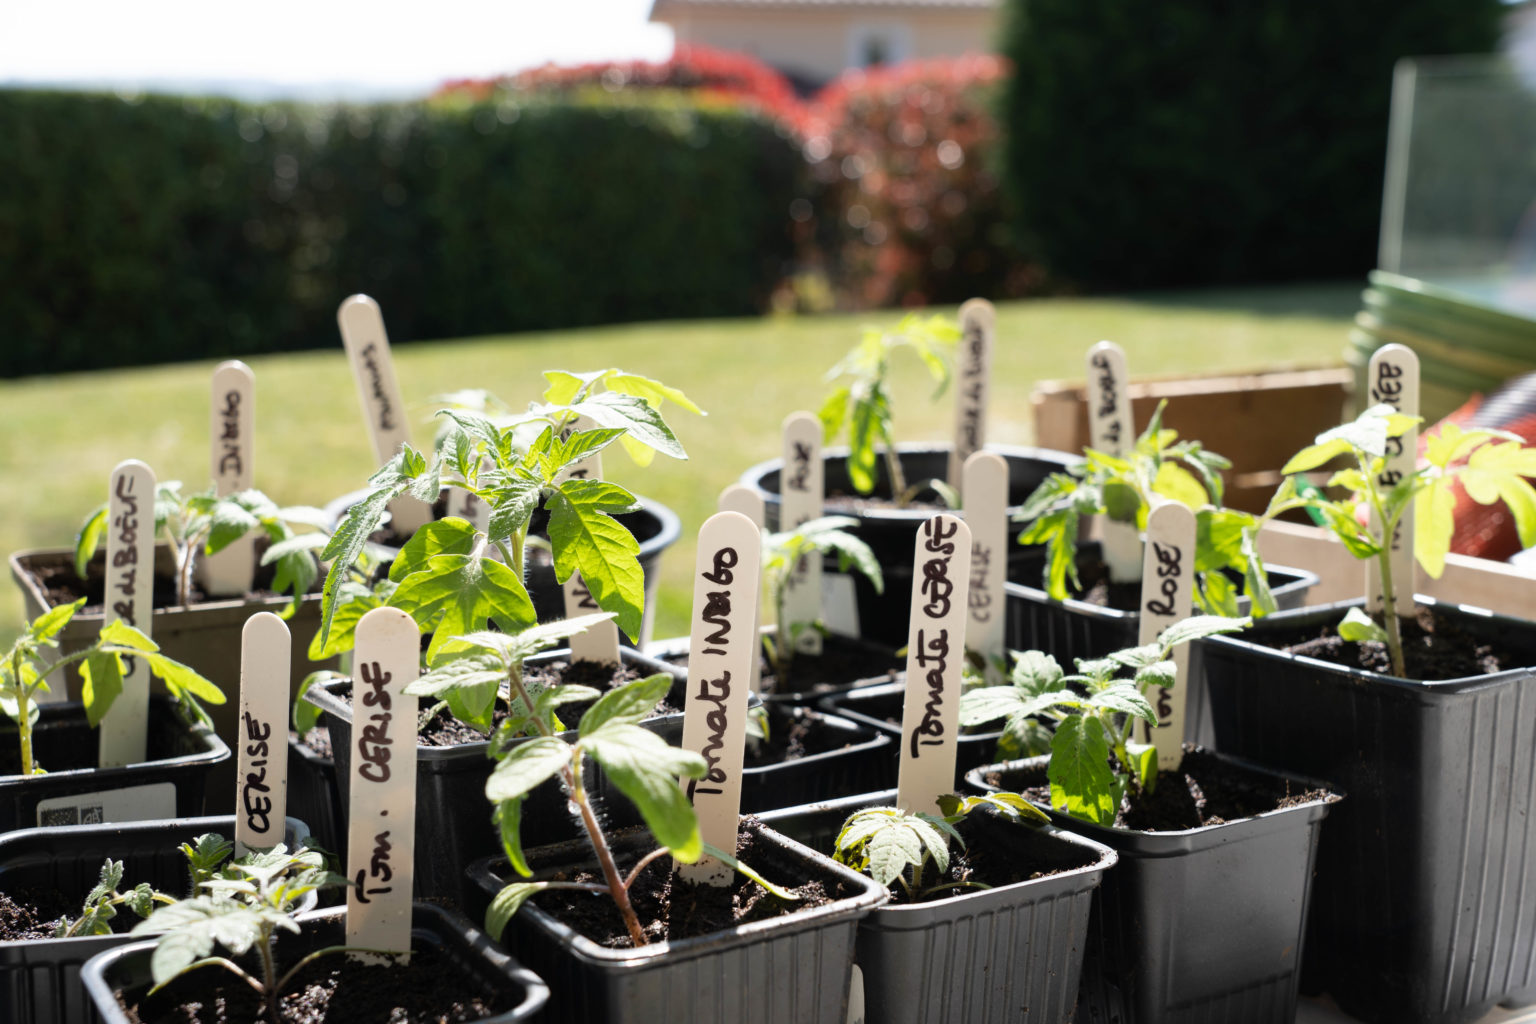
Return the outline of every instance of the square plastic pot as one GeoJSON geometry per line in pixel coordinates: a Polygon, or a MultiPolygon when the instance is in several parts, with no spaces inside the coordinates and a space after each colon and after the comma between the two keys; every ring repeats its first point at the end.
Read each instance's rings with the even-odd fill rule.
{"type": "MultiPolygon", "coordinates": [[[[29,888],[76,894],[81,902],[98,881],[103,862],[109,857],[124,863],[123,885],[132,886],[144,881],[166,894],[185,895],[189,879],[185,860],[177,846],[210,831],[233,837],[234,816],[168,819],[147,822],[27,829],[0,836],[0,892],[15,893],[29,888]]],[[[102,936],[0,941],[0,1019],[18,1024],[87,1024],[95,1019],[80,980],[81,966],[95,954],[133,942],[127,933],[102,936]]],[[[291,847],[308,832],[306,825],[290,816],[285,829],[285,840],[291,847]]],[[[119,916],[137,923],[130,911],[120,909],[119,916]]],[[[307,906],[314,906],[315,896],[310,894],[307,906]]]]}
{"type": "MultiPolygon", "coordinates": [[[[94,795],[144,786],[165,785],[174,791],[154,799],[153,806],[164,806],[164,800],[173,800],[175,817],[193,817],[203,814],[206,788],[212,768],[231,759],[230,750],[216,734],[206,728],[186,726],[171,698],[152,694],[149,705],[147,754],[151,759],[138,764],[106,768],[97,767],[50,771],[42,775],[24,776],[17,774],[0,776],[0,833],[45,824],[87,824],[103,821],[105,802],[91,799],[94,795]],[[63,799],[68,803],[45,810],[39,819],[39,803],[63,799]]],[[[33,737],[34,758],[45,768],[78,758],[82,750],[93,761],[99,748],[99,732],[88,725],[82,704],[76,701],[42,704],[33,737]]],[[[17,751],[20,745],[15,721],[0,719],[0,750],[17,751]]]]}
{"type": "MultiPolygon", "coordinates": [[[[488,753],[488,740],[447,747],[417,746],[416,846],[414,895],[420,899],[462,901],[464,867],[472,861],[496,853],[501,847],[483,788],[495,765],[488,753]]],[[[350,692],[351,680],[339,680],[309,689],[304,698],[323,710],[332,741],[339,805],[344,808],[350,791],[353,735],[353,707],[343,695],[350,692]]],[[[550,779],[537,788],[525,803],[523,825],[524,842],[529,845],[548,844],[577,835],[559,779],[550,779]]],[[[686,680],[676,669],[629,648],[620,648],[623,663],[644,675],[663,673],[676,679],[667,702],[681,707],[686,680]]],[[[570,651],[557,649],[527,660],[529,664],[567,659],[570,651]]],[[[337,853],[345,863],[347,822],[344,814],[339,824],[337,853]]]]}
{"type": "MultiPolygon", "coordinates": [[[[751,866],[778,884],[798,885],[812,878],[847,886],[850,895],[835,902],[697,937],[627,949],[607,949],[576,932],[531,902],[523,906],[509,924],[503,940],[511,952],[545,979],[551,988],[550,1019],[567,1024],[786,1024],[845,1024],[855,931],[859,920],[888,897],[884,889],[868,879],[768,829],[760,827],[751,866]]],[[[526,852],[536,878],[563,870],[597,869],[586,838],[526,852]]],[[[504,859],[492,858],[471,865],[469,875],[474,912],[479,915],[510,878],[504,859]]],[[[610,837],[610,844],[620,858],[653,848],[648,834],[631,832],[610,837]]]]}
{"type": "MultiPolygon", "coordinates": [[[[205,706],[225,744],[236,743],[239,701],[241,632],[248,617],[259,611],[282,612],[291,602],[285,595],[253,599],[223,599],[199,602],[186,607],[154,607],[150,634],[164,654],[197,670],[221,689],[227,698],[225,704],[205,706]]],[[[65,569],[73,576],[73,551],[62,549],[22,551],[9,556],[10,571],[24,597],[25,613],[29,621],[52,607],[35,573],[39,569],[65,569]]],[[[292,635],[290,666],[292,693],[310,671],[335,667],[335,661],[309,662],[306,651],[320,623],[320,593],[306,594],[287,624],[292,635]]],[[[104,621],[99,607],[94,611],[77,613],[57,638],[61,657],[77,652],[94,642],[104,621]]],[[[221,813],[234,812],[235,766],[232,762],[217,769],[211,790],[209,809],[221,813]]],[[[174,572],[168,548],[157,547],[157,577],[173,576],[174,572]]],[[[81,680],[73,665],[61,674],[70,694],[79,696],[81,680]]],[[[99,551],[91,565],[104,567],[105,553],[99,551]]],[[[50,685],[59,693],[59,677],[50,677],[50,685]]]]}
{"type": "MultiPolygon", "coordinates": [[[[1119,855],[1101,843],[1052,827],[1009,822],[994,814],[973,814],[961,825],[968,847],[979,843],[994,851],[1007,851],[1009,861],[1056,873],[1034,879],[914,905],[887,901],[859,923],[854,960],[862,973],[866,1020],[898,1024],[1056,1024],[1070,1020],[1076,1002],[1092,895],[1119,855]]],[[[765,813],[761,819],[770,827],[828,856],[847,815],[866,807],[895,805],[894,789],[765,813]]]]}
{"type": "MultiPolygon", "coordinates": [[[[1118,867],[1104,877],[1091,914],[1076,1022],[1083,1024],[1291,1024],[1295,1020],[1302,948],[1320,826],[1331,804],[1319,800],[1213,826],[1175,832],[1146,832],[1102,827],[1044,808],[1057,826],[1095,840],[1119,853],[1118,867]]],[[[1005,773],[1002,789],[1018,791],[1020,774],[1031,773],[1042,781],[1049,758],[1041,757],[976,769],[966,777],[967,786],[978,793],[998,790],[985,777],[995,770],[1005,773]]],[[[1319,787],[1318,783],[1263,770],[1216,753],[1205,755],[1303,792],[1319,787]]]]}
{"type": "Polygon", "coordinates": [[[293,815],[309,823],[314,842],[326,852],[339,852],[345,844],[345,827],[346,817],[336,774],[335,760],[308,747],[290,732],[288,736],[287,771],[287,806],[293,815]]]}
{"type": "MultiPolygon", "coordinates": [[[[914,548],[921,523],[938,511],[933,507],[906,509],[891,507],[857,507],[846,511],[833,503],[826,514],[850,515],[859,521],[853,532],[869,545],[881,567],[884,579],[884,591],[878,594],[864,576],[852,574],[861,637],[893,648],[906,646],[909,622],[914,548]]],[[[1043,449],[990,444],[985,449],[1003,457],[1008,467],[1008,507],[1012,514],[1047,477],[1081,461],[1080,456],[1043,449]]],[[[908,485],[931,479],[947,479],[950,445],[898,445],[898,457],[908,485]]],[[[744,473],[739,482],[754,489],[765,501],[766,529],[779,530],[781,458],[755,465],[744,473]]],[[[847,470],[847,448],[837,448],[824,451],[824,487],[827,495],[855,495],[847,470]]],[[[1031,550],[1015,543],[1023,525],[1010,521],[1008,541],[1009,578],[1016,576],[1012,563],[1029,560],[1031,550]]],[[[891,493],[884,458],[877,460],[875,495],[891,493]]],[[[838,574],[837,557],[827,556],[823,572],[838,574]]]]}
{"type": "MultiPolygon", "coordinates": [[[[845,692],[858,686],[890,680],[875,674],[886,668],[891,674],[905,666],[905,658],[896,656],[894,648],[858,638],[830,632],[823,637],[823,655],[796,653],[795,658],[797,690],[771,693],[762,698],[766,704],[785,703],[812,706],[823,698],[845,692]]],[[[646,646],[647,654],[685,669],[691,637],[681,636],[652,642],[646,646]]],[[[773,626],[764,626],[761,633],[769,635],[774,632],[773,626]]],[[[765,672],[770,671],[764,654],[762,664],[765,672]]]]}
{"type": "MultiPolygon", "coordinates": [[[[1255,762],[1330,780],[1350,795],[1331,820],[1319,852],[1316,902],[1304,981],[1308,990],[1328,990],[1347,1012],[1378,1024],[1448,1024],[1479,1019],[1498,1004],[1523,1005],[1536,1001],[1536,684],[1531,667],[1440,682],[1409,681],[1284,653],[1255,640],[1288,628],[1334,626],[1351,603],[1292,611],[1259,622],[1241,638],[1202,641],[1216,746],[1255,762]]],[[[1536,661],[1536,625],[1460,606],[1440,606],[1466,630],[1536,661]]]]}
{"type": "MultiPolygon", "coordinates": [[[[898,674],[900,681],[872,686],[860,686],[822,700],[818,705],[824,710],[877,730],[893,738],[893,746],[888,750],[890,779],[894,779],[899,750],[895,745],[901,741],[902,733],[901,722],[905,693],[905,671],[898,674]]],[[[1000,730],[977,733],[961,733],[956,742],[956,786],[970,769],[994,761],[1000,730]]]]}
{"type": "MultiPolygon", "coordinates": [[[[550,993],[541,979],[499,950],[461,914],[435,905],[415,902],[412,908],[412,948],[419,949],[428,944],[438,947],[465,978],[465,986],[484,993],[513,991],[514,1008],[480,1020],[479,1024],[508,1024],[535,1019],[550,993]]],[[[104,1024],[128,1024],[128,1017],[122,1012],[115,994],[119,990],[132,1000],[141,997],[152,985],[150,963],[154,941],[144,941],[110,950],[90,960],[83,972],[85,989],[104,1024]]],[[[297,917],[303,931],[298,935],[282,935],[278,942],[279,955],[300,956],[317,949],[345,943],[345,911],[341,907],[308,912],[297,917]]],[[[334,1024],[350,1024],[345,1013],[327,1017],[334,1024]]]]}

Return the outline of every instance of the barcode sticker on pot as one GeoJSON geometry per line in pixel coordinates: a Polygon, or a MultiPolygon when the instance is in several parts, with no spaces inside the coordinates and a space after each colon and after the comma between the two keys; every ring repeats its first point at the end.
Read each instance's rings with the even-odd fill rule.
{"type": "Polygon", "coordinates": [[[961,339],[957,354],[956,377],[956,415],[954,441],[948,468],[948,483],[964,495],[963,467],[966,460],[986,444],[986,418],[996,316],[994,306],[984,299],[972,299],[963,304],[959,311],[961,339]]]}
{"type": "Polygon", "coordinates": [[[972,535],[964,521],[945,513],[925,520],[919,529],[914,550],[913,587],[899,758],[897,806],[909,812],[937,813],[937,798],[955,791],[956,749],[959,705],[966,638],[972,535]]]}
{"type": "MultiPolygon", "coordinates": [[[[1167,627],[1191,615],[1196,533],[1195,513],[1181,503],[1170,501],[1157,505],[1148,516],[1138,643],[1144,645],[1154,642],[1167,627]]],[[[1172,689],[1157,687],[1148,695],[1159,721],[1155,729],[1138,720],[1138,734],[1157,747],[1159,769],[1175,770],[1182,761],[1185,708],[1187,703],[1188,645],[1182,644],[1171,653],[1176,666],[1176,683],[1172,689]]]]}
{"type": "MultiPolygon", "coordinates": [[[[735,854],[745,748],[749,669],[758,656],[758,640],[755,630],[760,589],[761,539],[759,530],[748,518],[736,512],[719,512],[707,520],[698,534],[682,748],[701,754],[709,766],[704,778],[685,780],[684,789],[696,813],[703,842],[735,854]]],[[[697,864],[678,864],[679,874],[689,881],[720,886],[730,884],[734,871],[706,854],[697,864]]]]}
{"type": "Polygon", "coordinates": [[[39,802],[36,811],[36,826],[43,827],[151,820],[176,817],[176,795],[174,783],[160,782],[98,792],[46,799],[39,802]]]}
{"type": "MultiPolygon", "coordinates": [[[[795,412],[784,420],[782,430],[782,453],[780,529],[787,532],[822,516],[824,501],[824,477],[821,444],[823,429],[819,418],[807,412],[795,412]]],[[[822,634],[813,626],[822,620],[821,580],[822,564],[820,554],[809,553],[799,559],[785,586],[782,612],[787,621],[780,626],[801,626],[794,634],[796,651],[817,656],[822,652],[822,634]]],[[[791,632],[786,629],[780,633],[787,637],[791,632]]]]}
{"type": "Polygon", "coordinates": [[[286,623],[273,613],[261,612],[249,617],[242,628],[239,711],[236,727],[237,759],[235,833],[237,856],[251,849],[268,849],[283,840],[286,810],[288,701],[291,667],[291,635],[286,623]]]}
{"type": "Polygon", "coordinates": [[[1004,682],[1002,663],[1005,656],[1004,631],[1004,590],[1007,561],[1007,511],[1008,471],[1006,462],[998,454],[978,451],[967,459],[964,468],[964,514],[972,539],[966,647],[982,656],[988,681],[998,685],[1004,682]]]}
{"type": "MultiPolygon", "coordinates": [[[[125,460],[114,469],[109,480],[109,492],[104,601],[105,621],[120,620],[149,636],[152,626],[152,589],[154,569],[155,502],[156,478],[149,466],[137,460],[125,460]]],[[[121,766],[145,761],[150,683],[150,668],[141,658],[122,656],[121,691],[100,724],[99,764],[103,767],[121,766]]]]}
{"type": "MultiPolygon", "coordinates": [[[[1419,415],[1420,370],[1418,356],[1407,346],[1394,343],[1383,346],[1372,355],[1367,369],[1368,403],[1372,406],[1385,404],[1406,415],[1419,415]]],[[[1391,540],[1391,568],[1397,613],[1402,616],[1415,615],[1414,509],[1411,503],[1404,511],[1391,540]]],[[[1416,470],[1419,429],[1414,426],[1398,437],[1386,439],[1386,459],[1375,482],[1383,494],[1416,470]]],[[[1374,613],[1383,610],[1384,594],[1376,558],[1365,561],[1367,610],[1374,613]]],[[[1372,511],[1371,528],[1379,534],[1382,526],[1372,511]]]]}
{"type": "MultiPolygon", "coordinates": [[[[415,754],[419,700],[402,692],[419,675],[420,633],[410,616],[397,608],[381,607],[368,612],[358,623],[353,661],[353,742],[348,835],[346,945],[408,953],[411,945],[411,908],[414,871],[414,837],[417,761],[415,754]]],[[[353,954],[362,961],[379,961],[370,954],[353,954]]]]}
{"type": "MultiPolygon", "coordinates": [[[[748,518],[760,531],[764,529],[766,506],[762,495],[754,489],[741,484],[733,484],[722,490],[717,502],[717,512],[736,512],[748,518]]],[[[762,656],[751,658],[750,693],[759,693],[761,688],[762,656]]],[[[754,622],[754,633],[760,636],[762,632],[763,602],[759,594],[758,610],[754,622]]]]}
{"type": "MultiPolygon", "coordinates": [[[[213,373],[211,383],[210,472],[217,494],[224,497],[253,487],[254,380],[252,372],[243,362],[232,360],[220,364],[213,373]]],[[[251,531],[216,554],[200,556],[199,573],[204,590],[214,597],[241,596],[251,591],[255,567],[255,531],[251,531]]]]}

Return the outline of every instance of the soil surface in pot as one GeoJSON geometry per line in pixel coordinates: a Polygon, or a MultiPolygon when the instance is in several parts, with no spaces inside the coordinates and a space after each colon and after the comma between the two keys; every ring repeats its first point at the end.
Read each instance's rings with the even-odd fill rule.
{"type": "MultiPolygon", "coordinates": [[[[974,819],[968,816],[956,826],[964,841],[964,846],[951,842],[949,871],[941,878],[924,878],[925,891],[915,900],[909,900],[905,890],[898,884],[892,887],[893,904],[932,902],[975,891],[962,883],[977,883],[992,888],[1051,876],[1095,864],[1099,858],[1095,852],[1081,848],[1074,848],[1080,859],[1075,863],[1057,863],[1053,865],[1032,863],[1007,843],[997,841],[996,833],[978,828],[974,819]]],[[[1018,824],[1017,828],[1030,828],[1028,824],[1018,824]]]]}
{"type": "MultiPolygon", "coordinates": [[[[1455,617],[1435,608],[1418,605],[1414,619],[1400,618],[1407,678],[1422,681],[1447,680],[1494,673],[1536,664],[1536,659],[1523,656],[1461,628],[1455,617]]],[[[1265,646],[1351,668],[1391,675],[1391,663],[1385,643],[1373,641],[1354,643],[1338,637],[1335,624],[1324,626],[1246,634],[1243,638],[1265,646]]]]}
{"type": "MultiPolygon", "coordinates": [[[[744,817],[738,833],[737,858],[765,877],[800,898],[793,902],[783,901],[738,873],[729,886],[694,885],[674,875],[670,858],[660,856],[643,870],[629,891],[631,903],[647,936],[653,941],[674,940],[712,933],[750,922],[774,918],[851,896],[853,888],[833,874],[787,856],[778,848],[757,842],[757,830],[761,827],[755,818],[744,817]]],[[[599,945],[614,949],[634,949],[630,936],[608,895],[571,890],[547,890],[532,899],[543,910],[599,945]]],[[[585,869],[538,873],[541,879],[604,883],[599,870],[585,869]]],[[[620,872],[626,875],[638,858],[634,850],[614,852],[620,872]]]]}
{"type": "MultiPolygon", "coordinates": [[[[308,964],[284,990],[280,1004],[283,1024],[435,1024],[476,1021],[513,1008],[513,993],[477,993],[478,984],[465,979],[461,970],[432,943],[423,943],[413,953],[407,964],[361,964],[341,955],[323,957],[308,964]]],[[[263,1024],[267,1019],[256,994],[246,983],[224,969],[206,968],[189,973],[153,996],[129,997],[117,992],[119,1004],[135,1024],[263,1024]]],[[[259,964],[249,957],[241,959],[242,966],[259,974],[259,964]]],[[[283,942],[278,940],[278,959],[283,960],[283,942]]]]}
{"type": "Polygon", "coordinates": [[[301,736],[290,729],[290,739],[295,740],[321,758],[334,759],[334,752],[328,727],[324,725],[318,725],[301,736]]]}
{"type": "MultiPolygon", "coordinates": [[[[65,916],[79,914],[83,899],[77,899],[72,903],[61,891],[39,887],[28,887],[12,893],[0,893],[0,941],[12,941],[54,938],[54,926],[65,916]]],[[[129,926],[138,922],[137,916],[125,911],[129,926]]],[[[120,913],[114,924],[125,915],[120,913]]]]}
{"type": "Polygon", "coordinates": [[[768,739],[761,740],[748,736],[744,764],[748,768],[776,765],[810,756],[848,748],[865,740],[844,730],[831,728],[821,714],[804,709],[785,709],[775,705],[765,705],[764,710],[769,716],[768,739]]]}
{"type": "MultiPolygon", "coordinates": [[[[72,603],[84,597],[88,600],[77,615],[101,614],[104,610],[105,578],[105,553],[99,552],[87,565],[87,578],[83,581],[75,571],[72,560],[41,564],[29,563],[23,566],[43,592],[49,607],[55,607],[72,603]]],[[[253,579],[253,589],[243,597],[247,601],[267,599],[281,596],[270,588],[275,578],[276,566],[259,566],[259,558],[270,542],[264,537],[256,542],[255,547],[258,564],[253,579]]],[[[152,607],[156,609],[181,607],[175,577],[158,573],[153,576],[152,607]]],[[[189,592],[190,605],[236,599],[229,597],[210,598],[197,582],[197,572],[195,566],[189,592]]],[[[313,585],[310,592],[318,593],[323,581],[323,573],[313,585]]]]}
{"type": "MultiPolygon", "coordinates": [[[[1200,748],[1187,748],[1179,774],[1160,772],[1154,792],[1146,794],[1133,785],[1120,807],[1114,826],[1135,831],[1178,831],[1227,823],[1279,809],[1338,798],[1321,789],[1298,790],[1285,780],[1250,772],[1235,765],[1221,762],[1200,748]]],[[[1050,807],[1050,792],[1045,765],[1031,768],[989,772],[985,780],[1008,792],[1017,792],[1038,805],[1050,807]]]]}

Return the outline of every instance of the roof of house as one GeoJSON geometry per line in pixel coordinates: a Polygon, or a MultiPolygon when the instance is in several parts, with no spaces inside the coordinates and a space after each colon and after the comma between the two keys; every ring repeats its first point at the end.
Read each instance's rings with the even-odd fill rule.
{"type": "Polygon", "coordinates": [[[648,20],[655,21],[661,15],[693,9],[738,9],[861,10],[966,9],[990,9],[997,6],[999,0],[654,0],[648,20]]]}

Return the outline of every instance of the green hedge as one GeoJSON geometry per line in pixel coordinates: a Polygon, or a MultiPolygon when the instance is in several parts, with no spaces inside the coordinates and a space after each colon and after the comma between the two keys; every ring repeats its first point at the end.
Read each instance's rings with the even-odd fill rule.
{"type": "Polygon", "coordinates": [[[0,91],[0,301],[0,377],[338,345],[334,309],[344,296],[364,290],[381,301],[393,337],[402,340],[640,319],[748,313],[762,308],[791,255],[787,211],[805,181],[798,150],[769,123],[750,114],[636,100],[596,105],[538,99],[524,104],[333,107],[0,91]]]}
{"type": "Polygon", "coordinates": [[[1487,51],[1496,44],[1505,6],[1497,0],[1367,0],[1331,5],[1308,0],[1169,0],[1152,4],[1114,0],[1007,0],[1004,49],[1016,67],[1003,104],[1006,177],[1016,200],[1017,229],[1054,273],[1100,287],[1359,275],[1374,265],[1393,65],[1400,56],[1487,51]]]}

